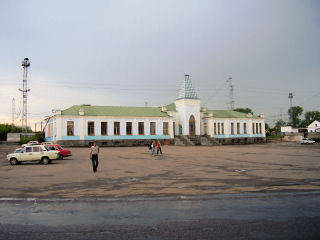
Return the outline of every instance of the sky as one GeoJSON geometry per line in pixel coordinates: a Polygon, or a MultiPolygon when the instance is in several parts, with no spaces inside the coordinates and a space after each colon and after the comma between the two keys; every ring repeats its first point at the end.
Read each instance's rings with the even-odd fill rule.
{"type": "Polygon", "coordinates": [[[31,125],[38,123],[54,109],[65,109],[77,104],[84,104],[114,106],[145,106],[145,101],[150,106],[161,106],[169,104],[176,99],[185,74],[189,74],[195,88],[201,100],[201,105],[211,109],[228,109],[229,89],[226,79],[231,76],[233,81],[235,107],[250,107],[256,114],[265,113],[267,123],[272,124],[286,114],[290,106],[288,96],[289,92],[293,93],[293,106],[303,106],[305,111],[320,110],[320,1],[316,0],[167,0],[67,0],[44,1],[38,0],[0,0],[0,103],[0,123],[11,123],[12,115],[12,98],[15,98],[15,124],[19,125],[22,97],[17,88],[22,88],[23,69],[20,63],[25,57],[29,57],[31,63],[28,74],[28,86],[31,90],[28,94],[28,120],[31,125]]]}

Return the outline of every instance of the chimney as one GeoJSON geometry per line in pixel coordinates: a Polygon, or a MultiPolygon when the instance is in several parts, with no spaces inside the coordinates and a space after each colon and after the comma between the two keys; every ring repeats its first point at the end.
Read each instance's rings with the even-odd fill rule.
{"type": "Polygon", "coordinates": [[[205,107],[201,107],[201,112],[206,112],[207,110],[207,108],[205,107]]]}
{"type": "Polygon", "coordinates": [[[167,112],[167,107],[166,106],[162,106],[162,112],[167,112]]]}
{"type": "Polygon", "coordinates": [[[84,116],[84,109],[79,109],[79,114],[80,116],[84,116]]]}

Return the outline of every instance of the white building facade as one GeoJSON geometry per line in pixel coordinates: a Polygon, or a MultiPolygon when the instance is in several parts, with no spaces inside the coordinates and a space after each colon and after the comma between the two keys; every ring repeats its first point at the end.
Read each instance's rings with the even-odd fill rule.
{"type": "Polygon", "coordinates": [[[199,138],[204,137],[214,139],[218,142],[227,144],[230,143],[246,143],[261,142],[265,141],[265,120],[263,115],[257,116],[250,114],[242,113],[229,110],[208,110],[202,107],[200,100],[193,87],[188,75],[185,75],[178,97],[174,102],[168,105],[160,107],[127,107],[105,106],[77,105],[71,107],[65,110],[57,111],[50,117],[46,120],[45,135],[46,141],[52,141],[63,145],[86,146],[96,140],[100,145],[111,146],[120,145],[125,146],[138,145],[142,145],[153,140],[160,140],[169,143],[174,143],[174,139],[181,137],[199,138]]]}
{"type": "Polygon", "coordinates": [[[316,120],[314,121],[309,125],[308,126],[307,128],[308,132],[320,132],[320,121],[316,120]]]}

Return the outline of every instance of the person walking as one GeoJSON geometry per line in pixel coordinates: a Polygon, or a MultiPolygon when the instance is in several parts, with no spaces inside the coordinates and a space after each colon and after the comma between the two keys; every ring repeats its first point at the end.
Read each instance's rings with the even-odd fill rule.
{"type": "Polygon", "coordinates": [[[159,152],[159,150],[162,156],[161,144],[159,140],[157,142],[157,156],[159,152]]]}
{"type": "Polygon", "coordinates": [[[97,142],[94,142],[92,147],[90,149],[90,159],[92,160],[93,172],[95,173],[97,170],[99,162],[98,160],[99,148],[96,143],[97,142]]]}
{"type": "Polygon", "coordinates": [[[155,151],[156,147],[155,141],[154,140],[151,144],[152,150],[152,155],[155,155],[155,151]]]}

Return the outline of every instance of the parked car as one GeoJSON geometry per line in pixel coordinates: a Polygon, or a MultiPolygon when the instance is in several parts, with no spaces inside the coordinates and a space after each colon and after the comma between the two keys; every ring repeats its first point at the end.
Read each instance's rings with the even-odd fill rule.
{"type": "Polygon", "coordinates": [[[51,142],[43,142],[40,144],[45,145],[54,144],[51,142]]]}
{"type": "Polygon", "coordinates": [[[60,145],[56,144],[49,144],[45,146],[50,150],[55,150],[60,152],[60,158],[58,159],[63,159],[63,157],[67,157],[72,155],[70,150],[67,149],[63,149],[60,145]]]}
{"type": "Polygon", "coordinates": [[[14,153],[18,153],[22,152],[23,148],[17,148],[14,152],[14,153]]]}
{"type": "Polygon", "coordinates": [[[52,160],[57,159],[61,156],[59,151],[49,151],[46,146],[42,145],[34,145],[32,146],[27,146],[23,148],[21,152],[15,152],[7,155],[7,159],[10,163],[12,165],[16,165],[21,163],[22,162],[36,161],[40,163],[47,164],[51,163],[52,160]]]}
{"type": "Polygon", "coordinates": [[[22,147],[30,146],[35,145],[39,145],[39,142],[37,141],[30,141],[26,144],[23,144],[22,147]]]}
{"type": "Polygon", "coordinates": [[[300,143],[303,144],[311,144],[315,143],[315,141],[309,138],[304,138],[300,140],[300,143]]]}

